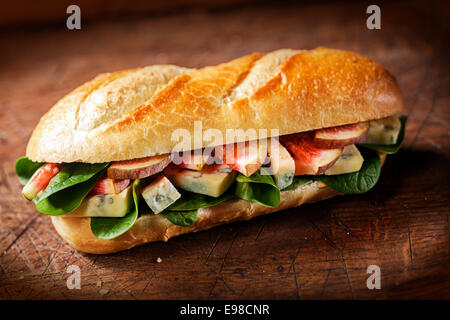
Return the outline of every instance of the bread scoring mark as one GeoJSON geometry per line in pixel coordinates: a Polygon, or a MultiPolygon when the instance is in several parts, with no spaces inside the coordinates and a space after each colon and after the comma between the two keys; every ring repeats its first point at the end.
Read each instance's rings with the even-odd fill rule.
{"type": "MultiPolygon", "coordinates": [[[[87,95],[94,90],[101,90],[99,82],[109,83],[111,74],[102,75],[83,85],[62,99],[43,117],[33,133],[27,148],[27,156],[35,161],[58,162],[70,162],[74,161],[95,162],[116,161],[149,156],[169,152],[175,144],[169,139],[173,130],[183,127],[192,132],[194,120],[202,120],[204,129],[214,128],[224,132],[228,128],[268,128],[278,128],[281,135],[368,120],[390,115],[402,109],[402,97],[394,78],[380,66],[368,59],[350,52],[319,48],[308,51],[299,51],[272,69],[280,72],[267,73],[263,67],[260,74],[254,70],[270,53],[259,59],[252,59],[247,56],[217,66],[195,70],[172,66],[181,73],[160,87],[149,100],[132,109],[119,112],[118,117],[106,118],[91,130],[80,130],[81,119],[80,115],[87,116],[81,106],[87,95]],[[265,78],[270,73],[269,80],[250,86],[249,96],[238,99],[246,83],[251,83],[252,72],[265,78]],[[224,96],[231,102],[224,105],[224,96]],[[74,124],[79,129],[75,133],[74,124]]],[[[155,71],[157,77],[167,73],[168,66],[158,66],[155,71]]],[[[126,84],[119,83],[119,89],[126,84]]]]}
{"type": "MultiPolygon", "coordinates": [[[[77,104],[74,116],[75,116],[75,121],[74,130],[78,130],[79,120],[80,122],[79,113],[82,105],[90,95],[94,92],[107,85],[115,80],[128,74],[139,69],[129,69],[127,70],[120,71],[113,73],[104,73],[97,76],[92,80],[88,83],[95,83],[95,85],[91,87],[92,86],[86,86],[89,90],[85,92],[84,96],[78,104],[77,104]],[[103,80],[101,79],[106,78],[103,80]]],[[[80,89],[84,89],[83,85],[80,89]]]]}
{"type": "Polygon", "coordinates": [[[249,70],[250,66],[262,56],[259,54],[253,54],[213,67],[207,67],[181,75],[170,81],[168,85],[152,97],[148,104],[142,105],[128,113],[118,120],[108,126],[111,129],[118,129],[145,118],[151,123],[151,127],[156,127],[156,124],[164,122],[159,120],[154,113],[166,112],[167,109],[171,114],[180,115],[180,125],[182,123],[187,111],[194,115],[192,119],[201,119],[211,114],[217,114],[221,118],[223,98],[249,70]]]}
{"type": "Polygon", "coordinates": [[[179,96],[184,94],[181,90],[191,78],[189,73],[180,75],[169,81],[168,85],[156,93],[151,99],[150,103],[142,105],[133,109],[126,113],[119,119],[113,123],[112,122],[108,128],[112,129],[112,128],[125,126],[130,123],[134,121],[138,121],[145,117],[149,111],[159,113],[157,114],[162,115],[160,107],[165,105],[179,96]]]}
{"type": "Polygon", "coordinates": [[[249,96],[253,95],[256,91],[267,83],[281,71],[281,68],[290,57],[299,52],[298,50],[286,49],[283,49],[274,51],[261,56],[252,66],[247,75],[238,86],[236,86],[230,94],[227,102],[231,103],[249,96]]]}
{"type": "Polygon", "coordinates": [[[241,73],[240,75],[233,86],[229,88],[228,92],[224,95],[223,95],[221,99],[222,101],[222,105],[228,103],[232,100],[237,100],[232,96],[234,96],[237,89],[242,83],[246,81],[254,68],[255,64],[263,58],[264,54],[254,53],[250,56],[254,59],[248,69],[241,73]]]}
{"type": "Polygon", "coordinates": [[[169,66],[153,66],[132,70],[128,72],[111,77],[95,90],[91,91],[80,104],[80,112],[84,117],[78,117],[77,129],[80,131],[89,131],[122,117],[124,113],[146,103],[162,88],[174,77],[191,69],[167,65],[169,66]]]}

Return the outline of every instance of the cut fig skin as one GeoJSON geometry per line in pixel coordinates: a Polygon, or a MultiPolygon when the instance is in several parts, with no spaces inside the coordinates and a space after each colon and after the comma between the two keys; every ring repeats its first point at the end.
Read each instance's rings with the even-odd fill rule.
{"type": "MultiPolygon", "coordinates": [[[[203,166],[208,163],[209,157],[209,155],[204,155],[202,150],[201,153],[196,153],[196,151],[192,151],[179,156],[181,155],[175,155],[178,157],[181,162],[179,165],[181,167],[187,169],[198,171],[202,170],[203,166]]],[[[172,161],[176,164],[179,164],[174,161],[176,160],[172,161]]],[[[174,157],[172,154],[172,158],[174,157]]]]}
{"type": "Polygon", "coordinates": [[[337,148],[329,149],[316,147],[314,139],[314,132],[308,132],[304,133],[300,133],[286,136],[281,136],[280,139],[281,144],[287,149],[292,156],[295,162],[295,175],[315,175],[322,174],[338,160],[342,152],[343,148],[337,148]]]}
{"type": "Polygon", "coordinates": [[[350,145],[358,143],[364,140],[367,136],[369,132],[369,122],[363,122],[359,123],[341,126],[329,128],[321,129],[314,131],[314,143],[316,147],[329,149],[340,148],[350,145]]]}
{"type": "Polygon", "coordinates": [[[62,164],[52,163],[46,163],[40,168],[36,171],[27,183],[22,190],[22,194],[29,200],[31,200],[37,196],[39,192],[45,190],[48,185],[50,181],[60,170],[62,164]]]}
{"type": "Polygon", "coordinates": [[[90,192],[89,194],[90,196],[104,194],[117,194],[124,190],[130,183],[130,179],[117,180],[109,178],[106,178],[99,180],[90,192]]]}
{"type": "Polygon", "coordinates": [[[246,176],[250,176],[254,173],[261,167],[265,160],[267,155],[267,140],[263,139],[256,141],[248,141],[223,146],[221,150],[221,154],[216,156],[221,159],[223,163],[227,165],[234,170],[246,176]]]}
{"type": "Polygon", "coordinates": [[[121,180],[124,179],[128,179],[132,180],[141,179],[151,176],[158,173],[162,171],[170,164],[171,160],[170,154],[163,154],[165,155],[160,155],[143,158],[139,159],[122,161],[113,163],[107,170],[107,174],[108,178],[121,180]]]}

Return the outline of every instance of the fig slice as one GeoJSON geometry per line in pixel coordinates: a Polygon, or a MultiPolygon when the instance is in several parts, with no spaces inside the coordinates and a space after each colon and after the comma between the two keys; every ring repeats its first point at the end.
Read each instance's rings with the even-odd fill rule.
{"type": "Polygon", "coordinates": [[[93,188],[90,193],[91,197],[92,195],[109,194],[117,194],[124,190],[130,183],[130,179],[125,179],[119,180],[108,178],[104,178],[100,180],[99,180],[93,188]]]}
{"type": "Polygon", "coordinates": [[[234,170],[237,171],[246,176],[250,176],[260,168],[265,161],[267,154],[267,139],[263,139],[259,140],[256,140],[224,145],[222,149],[222,155],[217,155],[223,162],[234,170]]]}
{"type": "Polygon", "coordinates": [[[359,123],[346,125],[335,127],[321,129],[314,131],[314,141],[316,146],[320,148],[327,148],[329,149],[345,147],[345,146],[355,144],[364,140],[368,134],[369,126],[369,122],[361,122],[359,123]]]}
{"type": "Polygon", "coordinates": [[[315,175],[323,173],[337,161],[342,152],[342,148],[336,148],[332,149],[324,148],[320,148],[315,145],[314,136],[314,132],[309,132],[305,133],[299,133],[280,137],[281,144],[287,149],[292,156],[295,162],[295,175],[315,175]]]}
{"type": "MultiPolygon", "coordinates": [[[[210,157],[209,155],[203,154],[203,150],[199,149],[200,150],[193,150],[185,152],[182,152],[180,156],[180,154],[176,154],[175,157],[179,157],[178,158],[176,162],[173,157],[173,162],[183,168],[197,171],[202,170],[202,169],[206,163],[207,164],[210,157]]],[[[171,156],[174,157],[174,155],[171,156]]]]}
{"type": "Polygon", "coordinates": [[[31,200],[37,196],[39,192],[45,190],[48,185],[50,181],[60,170],[61,164],[53,163],[46,163],[36,171],[27,183],[22,190],[22,194],[29,200],[31,200]]]}
{"type": "Polygon", "coordinates": [[[108,178],[115,179],[130,179],[132,180],[145,178],[160,172],[171,162],[170,154],[164,154],[162,155],[152,156],[138,159],[121,161],[113,163],[107,170],[107,174],[108,178]]]}

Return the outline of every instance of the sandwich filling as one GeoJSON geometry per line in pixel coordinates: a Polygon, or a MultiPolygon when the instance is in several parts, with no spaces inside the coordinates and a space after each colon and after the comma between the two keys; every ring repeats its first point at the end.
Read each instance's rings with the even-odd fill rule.
{"type": "Polygon", "coordinates": [[[118,237],[131,228],[140,214],[162,214],[172,223],[182,226],[189,226],[195,223],[200,208],[211,207],[227,200],[242,199],[275,208],[280,202],[280,193],[300,188],[314,181],[319,181],[339,192],[347,194],[357,194],[367,192],[378,182],[381,168],[380,154],[397,153],[403,141],[406,117],[391,116],[386,118],[342,126],[292,134],[273,138],[216,147],[212,150],[198,150],[181,153],[165,154],[139,159],[107,163],[88,164],[84,163],[38,163],[23,157],[17,160],[15,170],[23,186],[23,195],[34,202],[38,211],[48,215],[64,215],[68,217],[91,217],[91,231],[98,239],[110,239],[118,237]]]}

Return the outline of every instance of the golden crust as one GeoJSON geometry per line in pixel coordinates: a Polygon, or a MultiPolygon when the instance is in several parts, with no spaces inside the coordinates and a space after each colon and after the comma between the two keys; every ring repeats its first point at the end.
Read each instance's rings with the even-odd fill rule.
{"type": "Polygon", "coordinates": [[[173,224],[161,214],[156,215],[152,214],[140,216],[131,229],[121,236],[111,240],[100,240],[93,235],[90,228],[90,218],[79,218],[59,216],[53,216],[52,221],[55,228],[62,238],[77,250],[88,253],[99,254],[113,253],[151,242],[160,241],[166,241],[171,238],[182,234],[204,230],[220,225],[236,221],[245,220],[261,215],[279,211],[289,208],[298,206],[302,204],[316,202],[340,194],[319,182],[314,182],[302,187],[281,193],[281,202],[276,208],[270,208],[245,200],[233,199],[212,207],[199,209],[198,217],[195,223],[189,227],[182,227],[173,224]]]}
{"type": "MultiPolygon", "coordinates": [[[[41,120],[34,131],[27,147],[26,155],[34,161],[53,162],[106,162],[138,158],[171,152],[178,143],[171,138],[175,129],[187,129],[191,134],[191,143],[180,150],[194,149],[194,120],[201,121],[203,131],[213,127],[226,136],[226,129],[278,129],[281,135],[381,118],[396,113],[403,108],[402,96],[393,76],[379,65],[369,59],[354,53],[323,48],[308,51],[284,49],[265,54],[253,54],[216,66],[195,70],[172,66],[155,66],[100,75],[75,90],[59,101],[41,120]]],[[[202,146],[209,145],[209,140],[202,140],[202,146]]]]}

